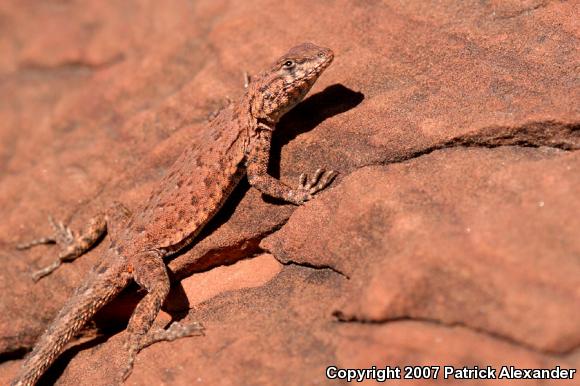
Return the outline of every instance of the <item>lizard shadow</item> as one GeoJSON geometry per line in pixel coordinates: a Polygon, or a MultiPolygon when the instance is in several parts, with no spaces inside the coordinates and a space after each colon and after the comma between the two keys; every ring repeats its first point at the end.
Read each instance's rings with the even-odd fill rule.
{"type": "MultiPolygon", "coordinates": [[[[280,165],[282,148],[292,140],[301,134],[312,130],[325,120],[336,115],[343,113],[359,105],[364,99],[364,94],[350,89],[341,84],[334,84],[304,100],[288,113],[284,115],[277,125],[271,148],[269,168],[269,173],[274,177],[278,178],[280,175],[280,165]]],[[[265,201],[275,204],[287,204],[279,200],[264,196],[265,201]]],[[[324,147],[320,149],[324,152],[324,147]]]]}
{"type": "MultiPolygon", "coordinates": [[[[278,145],[271,150],[277,150],[276,154],[279,155],[281,148],[300,134],[307,132],[313,129],[325,120],[334,116],[345,112],[359,105],[364,99],[363,93],[352,90],[341,84],[334,84],[326,88],[322,91],[312,95],[301,102],[294,108],[283,116],[277,125],[273,140],[273,145],[278,145]]],[[[273,158],[275,154],[271,154],[270,164],[278,164],[279,158],[273,158]]]]}

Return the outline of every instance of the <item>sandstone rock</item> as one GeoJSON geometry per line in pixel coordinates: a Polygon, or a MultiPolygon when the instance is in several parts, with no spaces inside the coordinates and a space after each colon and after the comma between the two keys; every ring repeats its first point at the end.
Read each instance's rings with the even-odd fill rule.
{"type": "Polygon", "coordinates": [[[261,245],[282,261],[321,267],[330,267],[350,278],[349,283],[336,313],[341,319],[368,322],[383,322],[402,319],[432,320],[442,324],[465,326],[548,352],[566,353],[580,345],[580,294],[578,288],[580,273],[580,241],[576,234],[580,226],[580,201],[569,197],[580,187],[579,160],[578,152],[567,153],[558,150],[505,147],[494,149],[448,149],[399,164],[363,168],[345,178],[339,186],[296,212],[282,229],[264,240],[261,245]]]}
{"type": "MultiPolygon", "coordinates": [[[[57,252],[46,246],[25,253],[13,251],[15,243],[46,234],[48,212],[78,228],[95,212],[117,198],[131,209],[141,202],[186,142],[202,143],[207,116],[242,93],[242,71],[257,72],[290,46],[306,40],[329,46],[336,52],[335,62],[319,81],[311,96],[280,122],[271,171],[289,183],[321,166],[341,172],[332,189],[297,211],[280,232],[295,208],[264,199],[244,183],[194,246],[168,263],[176,280],[263,252],[259,241],[273,233],[263,244],[281,261],[331,267],[349,276],[306,267],[279,267],[270,259],[248,290],[247,266],[234,264],[223,274],[240,278],[238,284],[208,281],[200,293],[186,280],[177,285],[167,306],[169,313],[181,312],[203,300],[186,318],[203,320],[208,326],[207,337],[153,346],[141,354],[131,382],[138,384],[191,384],[193,379],[222,384],[266,384],[271,379],[297,384],[324,382],[323,370],[331,362],[346,364],[422,361],[431,364],[445,352],[427,349],[430,341],[442,335],[455,347],[445,358],[455,363],[499,363],[512,359],[532,365],[577,362],[578,333],[574,330],[578,297],[577,190],[577,158],[574,153],[580,146],[577,74],[578,5],[572,2],[509,1],[497,2],[341,2],[205,1],[192,2],[3,2],[0,6],[0,258],[0,353],[3,359],[18,359],[33,343],[105,248],[107,242],[35,285],[29,279],[29,272],[47,264],[57,252]],[[512,145],[508,150],[467,148],[512,145]],[[385,357],[384,341],[397,341],[385,357]],[[545,146],[571,153],[523,148],[545,146]],[[332,311],[354,323],[337,323],[332,311]],[[403,333],[414,338],[412,346],[398,336],[403,333]],[[339,227],[352,221],[354,229],[339,227]],[[373,181],[382,176],[396,181],[373,181]],[[394,322],[401,317],[419,320],[394,322]],[[485,348],[473,354],[473,345],[485,348]]],[[[63,384],[103,384],[122,362],[121,335],[75,343],[45,378],[63,384]]],[[[99,316],[97,326],[121,330],[139,293],[133,287],[99,316]]],[[[17,367],[10,361],[0,364],[0,383],[5,384],[17,367]]]]}

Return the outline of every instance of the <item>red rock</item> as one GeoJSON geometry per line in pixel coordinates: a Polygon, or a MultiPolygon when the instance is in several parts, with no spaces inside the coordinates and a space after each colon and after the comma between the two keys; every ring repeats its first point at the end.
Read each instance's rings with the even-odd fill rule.
{"type": "MultiPolygon", "coordinates": [[[[195,2],[98,2],[68,3],[11,1],[0,4],[0,255],[0,355],[13,359],[29,348],[103,251],[107,243],[35,285],[29,279],[29,272],[49,263],[56,252],[47,246],[24,253],[13,251],[16,243],[46,233],[48,212],[79,229],[90,215],[116,198],[132,208],[142,201],[187,141],[208,148],[201,140],[207,115],[242,93],[242,72],[255,73],[290,46],[305,40],[332,47],[337,57],[306,100],[280,122],[272,168],[285,182],[294,183],[300,174],[325,166],[341,173],[333,188],[296,213],[289,224],[276,233],[295,209],[265,200],[243,185],[194,247],[168,263],[176,279],[261,253],[259,242],[268,234],[276,232],[265,244],[278,258],[331,266],[350,275],[348,282],[335,273],[287,266],[278,274],[271,260],[254,280],[259,287],[208,281],[199,293],[185,282],[172,295],[167,308],[178,310],[206,299],[188,318],[204,320],[211,331],[206,337],[156,345],[141,353],[131,382],[139,384],[189,384],[199,378],[209,383],[246,384],[291,379],[300,385],[324,380],[323,372],[328,363],[383,363],[385,343],[403,332],[415,338],[416,356],[408,354],[408,342],[401,338],[388,358],[400,364],[409,359],[433,362],[444,352],[425,348],[432,337],[443,332],[456,348],[445,357],[461,365],[468,356],[481,363],[498,363],[513,356],[520,363],[553,365],[554,357],[544,351],[566,352],[578,345],[574,309],[578,300],[577,266],[571,256],[577,256],[577,180],[573,153],[551,154],[541,150],[466,150],[465,146],[544,146],[572,150],[580,148],[577,72],[578,6],[573,2],[400,2],[396,3],[247,1],[236,3],[206,0],[195,2]],[[369,213],[353,228],[342,228],[332,206],[341,203],[349,213],[369,213]],[[335,309],[345,317],[385,321],[384,325],[341,324],[332,322],[335,309]],[[401,315],[411,318],[432,317],[441,327],[427,322],[386,322],[401,315]],[[372,171],[397,181],[359,180],[372,171]],[[379,204],[363,200],[373,194],[385,194],[379,204]],[[388,206],[392,212],[376,213],[368,205],[388,206]],[[318,224],[315,241],[307,238],[314,224],[318,224]],[[446,324],[465,323],[465,329],[448,328],[446,324]],[[458,149],[422,156],[443,147],[458,149]],[[385,164],[416,158],[408,162],[382,168],[385,164]],[[483,300],[477,310],[468,300],[483,300]],[[565,170],[564,159],[572,159],[569,172],[565,170]],[[497,177],[486,186],[480,178],[497,177]],[[481,353],[473,353],[472,346],[485,347],[481,353]],[[476,264],[469,256],[486,257],[476,264]],[[364,341],[377,342],[365,349],[364,341]]],[[[46,375],[60,384],[105,384],[122,363],[121,336],[76,345],[46,375]]],[[[98,325],[122,329],[136,296],[134,288],[100,315],[98,325]]],[[[16,369],[13,361],[0,364],[1,385],[16,369]]],[[[234,264],[226,275],[245,276],[248,268],[234,264]]],[[[577,362],[562,353],[562,363],[577,362]]]]}
{"type": "Polygon", "coordinates": [[[580,344],[580,278],[580,239],[576,236],[580,225],[580,200],[571,198],[572,192],[580,190],[580,154],[547,149],[511,148],[490,149],[448,149],[399,164],[363,168],[345,178],[339,186],[296,212],[282,229],[264,240],[261,245],[282,261],[336,269],[351,279],[337,312],[341,319],[368,322],[385,322],[402,319],[432,320],[447,325],[461,325],[547,352],[567,353],[580,344]]]}

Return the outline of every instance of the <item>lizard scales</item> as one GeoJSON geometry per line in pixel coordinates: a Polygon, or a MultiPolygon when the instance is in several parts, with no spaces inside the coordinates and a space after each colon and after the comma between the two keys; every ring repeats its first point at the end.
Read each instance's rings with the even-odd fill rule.
{"type": "MultiPolygon", "coordinates": [[[[65,345],[101,307],[113,298],[133,280],[148,292],[137,306],[128,324],[128,338],[125,346],[128,352],[127,365],[121,375],[122,381],[130,374],[136,354],[145,346],[161,340],[170,340],[192,335],[200,329],[199,325],[182,326],[177,323],[162,331],[149,331],[169,291],[169,281],[163,257],[176,252],[191,243],[204,226],[219,210],[241,178],[246,174],[251,185],[265,194],[299,205],[305,202],[331,182],[335,173],[318,170],[310,181],[302,174],[298,188],[292,188],[266,174],[272,134],[280,117],[301,101],[321,74],[332,62],[334,55],[331,50],[311,43],[304,43],[291,49],[251,82],[239,102],[225,109],[211,122],[206,143],[211,144],[209,149],[186,148],[151,194],[147,202],[140,208],[110,237],[111,245],[99,263],[91,271],[40,338],[25,362],[18,377],[12,382],[14,386],[33,386],[59,355],[65,345]]],[[[100,219],[93,222],[95,228],[77,240],[68,240],[70,252],[59,255],[58,263],[42,273],[39,278],[53,271],[61,262],[74,259],[88,249],[107,228],[106,220],[100,219]]],[[[41,242],[31,242],[28,246],[36,245],[50,239],[43,238],[41,242]]],[[[72,236],[70,230],[65,229],[66,236],[72,236]]]]}

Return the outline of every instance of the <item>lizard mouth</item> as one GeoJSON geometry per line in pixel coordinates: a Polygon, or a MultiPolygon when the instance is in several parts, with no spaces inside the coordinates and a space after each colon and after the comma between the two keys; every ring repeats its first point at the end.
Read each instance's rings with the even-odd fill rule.
{"type": "Polygon", "coordinates": [[[321,72],[329,66],[332,62],[334,58],[334,54],[332,50],[326,48],[322,50],[321,50],[319,54],[320,55],[325,58],[317,67],[315,67],[319,73],[321,72]]]}
{"type": "Polygon", "coordinates": [[[316,81],[318,77],[332,62],[334,58],[334,54],[332,50],[326,48],[321,50],[319,54],[323,59],[315,66],[311,69],[304,75],[303,79],[310,84],[312,84],[316,81]]]}

